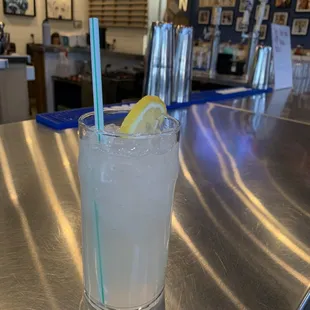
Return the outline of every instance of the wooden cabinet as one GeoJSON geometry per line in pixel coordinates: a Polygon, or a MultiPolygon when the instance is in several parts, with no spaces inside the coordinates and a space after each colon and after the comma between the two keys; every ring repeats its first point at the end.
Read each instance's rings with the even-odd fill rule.
{"type": "Polygon", "coordinates": [[[35,87],[34,94],[33,93],[35,100],[37,113],[42,113],[47,112],[46,99],[46,88],[45,71],[44,50],[43,48],[38,47],[33,51],[32,56],[32,63],[35,68],[35,79],[34,83],[35,87]]]}

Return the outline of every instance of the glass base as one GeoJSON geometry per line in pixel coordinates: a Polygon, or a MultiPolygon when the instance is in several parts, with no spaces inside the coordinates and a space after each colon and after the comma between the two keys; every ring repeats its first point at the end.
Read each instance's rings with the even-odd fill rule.
{"type": "Polygon", "coordinates": [[[153,309],[160,303],[163,298],[164,292],[164,288],[157,297],[156,297],[151,301],[144,305],[137,307],[131,308],[127,308],[121,307],[123,308],[116,308],[109,305],[104,305],[99,302],[95,301],[90,297],[86,291],[85,289],[84,292],[84,293],[86,301],[96,310],[149,310],[153,309]]]}

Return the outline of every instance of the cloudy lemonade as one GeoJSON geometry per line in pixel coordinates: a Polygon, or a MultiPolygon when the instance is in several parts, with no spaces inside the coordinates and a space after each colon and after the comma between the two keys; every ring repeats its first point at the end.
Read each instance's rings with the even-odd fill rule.
{"type": "Polygon", "coordinates": [[[178,123],[173,119],[167,117],[161,131],[147,135],[141,134],[125,136],[117,133],[123,130],[115,126],[107,126],[104,133],[98,140],[98,133],[92,130],[88,131],[80,127],[80,145],[79,170],[81,189],[82,211],[84,279],[85,292],[90,301],[101,309],[132,309],[147,308],[155,303],[163,291],[170,233],[171,211],[174,194],[174,190],[179,168],[178,157],[178,123]]]}

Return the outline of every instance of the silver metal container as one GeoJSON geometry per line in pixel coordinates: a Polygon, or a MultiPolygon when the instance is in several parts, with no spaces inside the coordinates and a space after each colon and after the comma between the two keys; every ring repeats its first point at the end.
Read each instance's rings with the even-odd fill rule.
{"type": "Polygon", "coordinates": [[[248,82],[253,75],[253,70],[255,70],[255,68],[253,66],[255,62],[256,52],[259,41],[259,32],[257,31],[253,31],[248,37],[248,53],[246,62],[245,77],[248,82]]]}
{"type": "Polygon", "coordinates": [[[173,92],[172,101],[175,102],[181,103],[190,101],[191,92],[192,74],[193,43],[193,27],[177,26],[176,34],[176,50],[174,59],[173,82],[173,92]]]}
{"type": "Polygon", "coordinates": [[[211,21],[212,27],[211,41],[210,58],[209,76],[214,77],[215,76],[217,72],[216,70],[218,58],[220,41],[220,34],[221,36],[220,27],[222,8],[220,7],[214,7],[212,10],[212,19],[211,21]]]}
{"type": "Polygon", "coordinates": [[[172,100],[172,88],[173,66],[173,59],[175,51],[175,27],[170,23],[155,22],[152,26],[149,37],[146,62],[146,69],[144,87],[144,95],[154,95],[159,97],[164,101],[166,105],[170,105],[172,100]]]}
{"type": "Polygon", "coordinates": [[[258,46],[256,50],[253,66],[253,74],[251,78],[251,84],[253,88],[262,89],[267,89],[269,85],[269,81],[271,66],[272,48],[269,46],[258,46]]]}

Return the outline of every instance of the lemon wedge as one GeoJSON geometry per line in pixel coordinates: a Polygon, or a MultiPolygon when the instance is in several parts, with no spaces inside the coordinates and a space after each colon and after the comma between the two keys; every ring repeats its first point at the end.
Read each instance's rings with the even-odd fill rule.
{"type": "Polygon", "coordinates": [[[153,133],[156,131],[157,123],[162,115],[166,115],[167,113],[166,105],[164,103],[159,97],[155,96],[146,96],[136,103],[131,110],[124,120],[120,128],[120,132],[126,134],[133,134],[140,133],[144,134],[153,133]]]}

